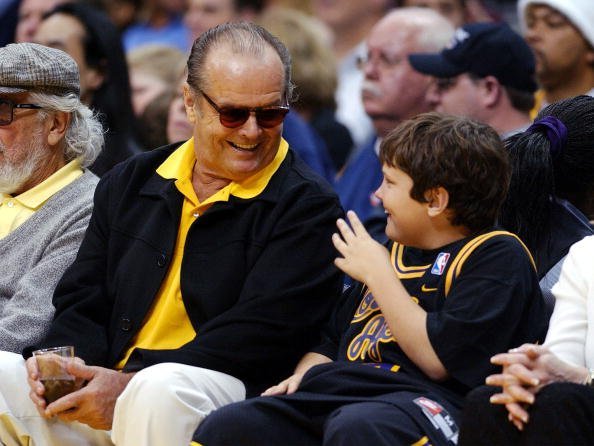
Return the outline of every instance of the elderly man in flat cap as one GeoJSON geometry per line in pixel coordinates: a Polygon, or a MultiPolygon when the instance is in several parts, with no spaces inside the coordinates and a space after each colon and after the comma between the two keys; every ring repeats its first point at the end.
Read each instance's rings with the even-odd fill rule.
{"type": "Polygon", "coordinates": [[[19,352],[26,346],[37,342],[45,336],[54,312],[51,298],[57,283],[65,270],[73,261],[81,242],[92,211],[92,195],[98,180],[85,166],[90,165],[101,149],[103,141],[102,127],[79,98],[79,73],[75,61],[64,52],[34,44],[10,44],[0,49],[0,350],[19,352]]]}

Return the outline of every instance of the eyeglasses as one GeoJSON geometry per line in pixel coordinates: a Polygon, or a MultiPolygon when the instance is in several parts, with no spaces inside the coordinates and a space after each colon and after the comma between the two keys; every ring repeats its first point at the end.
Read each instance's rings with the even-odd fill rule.
{"type": "Polygon", "coordinates": [[[207,94],[200,90],[198,90],[212,107],[216,110],[219,115],[220,124],[228,128],[236,128],[242,126],[249,118],[251,112],[255,113],[256,119],[259,126],[265,128],[271,128],[280,125],[289,111],[289,106],[283,106],[257,107],[250,108],[246,107],[219,107],[207,94]]]}
{"type": "Polygon", "coordinates": [[[12,100],[4,99],[0,98],[0,126],[8,125],[13,121],[14,117],[14,108],[27,109],[39,109],[44,108],[38,105],[34,104],[26,104],[28,103],[20,104],[15,104],[12,100]]]}
{"type": "Polygon", "coordinates": [[[383,53],[379,53],[378,55],[370,54],[361,55],[357,56],[356,61],[356,65],[359,70],[364,70],[368,64],[373,63],[375,67],[379,68],[380,70],[385,71],[389,70],[395,67],[401,63],[404,59],[403,57],[393,56],[389,56],[383,53]]]}

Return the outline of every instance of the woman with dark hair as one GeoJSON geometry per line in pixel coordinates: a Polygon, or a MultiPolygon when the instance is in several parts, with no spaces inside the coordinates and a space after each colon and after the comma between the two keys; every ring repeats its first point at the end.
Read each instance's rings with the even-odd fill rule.
{"type": "Polygon", "coordinates": [[[518,232],[535,254],[540,274],[560,276],[551,291],[555,304],[544,346],[526,344],[490,358],[492,363],[503,366],[502,372],[488,377],[485,385],[474,390],[467,396],[458,445],[531,445],[554,444],[589,445],[594,443],[594,290],[594,237],[582,237],[591,233],[587,220],[580,210],[591,215],[592,187],[594,180],[594,97],[579,96],[550,105],[541,112],[532,126],[524,133],[509,141],[513,167],[512,184],[504,216],[504,224],[518,232]]]}
{"type": "Polygon", "coordinates": [[[127,67],[120,36],[116,28],[105,14],[83,3],[67,3],[58,6],[46,14],[35,35],[35,41],[41,44],[58,48],[70,54],[76,61],[79,67],[81,84],[81,100],[98,114],[107,133],[104,149],[90,169],[100,177],[119,162],[141,151],[134,134],[134,117],[131,104],[131,94],[127,67]]]}
{"type": "Polygon", "coordinates": [[[594,233],[588,219],[594,215],[593,201],[594,191],[594,97],[579,96],[552,104],[542,110],[531,127],[524,132],[513,136],[506,141],[512,168],[512,176],[508,196],[503,206],[499,224],[517,234],[526,244],[534,256],[543,291],[547,292],[558,279],[563,259],[572,244],[594,233]]]}

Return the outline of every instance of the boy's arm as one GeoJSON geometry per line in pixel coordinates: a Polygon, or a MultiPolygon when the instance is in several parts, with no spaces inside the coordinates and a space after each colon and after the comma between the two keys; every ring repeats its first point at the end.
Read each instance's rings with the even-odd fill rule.
{"type": "Polygon", "coordinates": [[[332,359],[324,355],[313,352],[307,352],[302,358],[297,365],[294,374],[289,377],[278,384],[269,388],[261,394],[264,396],[269,396],[294,393],[298,388],[306,372],[314,366],[326,363],[332,362],[332,359]]]}
{"type": "Polygon", "coordinates": [[[393,271],[388,252],[383,246],[371,238],[355,214],[350,210],[348,215],[352,230],[343,219],[338,220],[337,225],[342,235],[342,239],[337,233],[333,235],[334,245],[343,257],[335,260],[335,265],[355,279],[365,283],[369,288],[378,304],[394,338],[407,356],[428,376],[434,380],[445,380],[448,376],[447,371],[437,355],[430,341],[426,326],[427,312],[415,303],[393,271]]]}

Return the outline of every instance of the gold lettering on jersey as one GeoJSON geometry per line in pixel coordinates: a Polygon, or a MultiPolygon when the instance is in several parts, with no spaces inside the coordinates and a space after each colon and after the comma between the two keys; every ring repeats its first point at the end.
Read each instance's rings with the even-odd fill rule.
{"type": "Polygon", "coordinates": [[[374,362],[382,362],[381,354],[379,350],[380,343],[395,342],[383,315],[381,313],[373,316],[366,324],[362,331],[350,343],[347,350],[347,357],[352,361],[370,359],[374,362]]]}
{"type": "Polygon", "coordinates": [[[369,289],[367,289],[356,311],[355,312],[351,323],[355,323],[365,319],[372,314],[380,310],[378,305],[375,301],[374,298],[369,289]]]}

